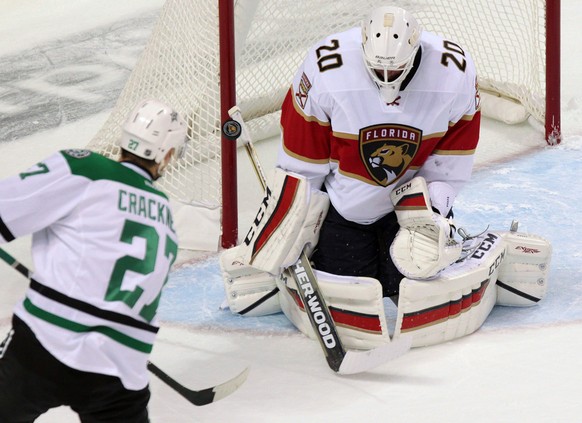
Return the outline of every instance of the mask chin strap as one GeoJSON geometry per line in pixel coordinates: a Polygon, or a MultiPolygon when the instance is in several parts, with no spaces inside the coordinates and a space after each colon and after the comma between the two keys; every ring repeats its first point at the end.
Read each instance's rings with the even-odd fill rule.
{"type": "Polygon", "coordinates": [[[395,101],[399,95],[401,83],[396,83],[398,84],[384,85],[379,86],[380,94],[381,98],[385,103],[389,104],[395,101]]]}
{"type": "MultiPolygon", "coordinates": [[[[382,81],[375,71],[368,67],[367,69],[369,74],[378,88],[383,102],[389,104],[395,101],[399,94],[402,83],[405,79],[409,72],[409,70],[403,70],[402,74],[393,81],[386,83],[382,81]]],[[[384,68],[384,80],[388,79],[388,70],[384,68]]]]}

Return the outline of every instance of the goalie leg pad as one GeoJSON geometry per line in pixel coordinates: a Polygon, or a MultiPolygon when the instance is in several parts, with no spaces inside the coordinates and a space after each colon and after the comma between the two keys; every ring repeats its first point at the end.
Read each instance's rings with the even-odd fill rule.
{"type": "Polygon", "coordinates": [[[451,221],[433,211],[426,182],[423,177],[416,177],[393,190],[391,195],[400,228],[390,248],[390,254],[395,265],[404,276],[414,279],[429,279],[434,277],[441,271],[456,261],[461,255],[462,245],[452,239],[451,221]]]}
{"type": "MultiPolygon", "coordinates": [[[[315,270],[318,285],[336,325],[336,329],[344,347],[351,349],[368,350],[390,342],[389,333],[385,316],[381,285],[376,279],[364,277],[340,276],[315,270]]],[[[284,313],[295,326],[303,333],[312,339],[316,339],[313,328],[305,311],[305,307],[297,291],[297,286],[292,276],[286,270],[277,281],[281,293],[280,297],[281,307],[284,313]]]]}
{"type": "Polygon", "coordinates": [[[226,302],[232,313],[247,316],[260,316],[277,313],[281,311],[279,300],[279,293],[274,276],[244,264],[241,255],[240,246],[224,251],[220,257],[220,263],[223,279],[226,297],[226,302]]]}
{"type": "Polygon", "coordinates": [[[552,248],[550,242],[536,235],[507,231],[509,232],[498,232],[504,239],[507,244],[507,255],[500,268],[497,284],[497,304],[507,306],[531,306],[536,304],[545,297],[548,285],[548,277],[552,252],[552,248]]]}
{"type": "Polygon", "coordinates": [[[245,263],[263,271],[276,275],[281,274],[284,268],[290,266],[296,262],[304,248],[313,249],[318,241],[320,228],[329,207],[329,199],[327,194],[320,191],[311,191],[309,183],[304,177],[286,172],[280,169],[275,169],[274,180],[271,191],[268,187],[260,208],[252,225],[244,240],[242,249],[245,263]]]}
{"type": "Polygon", "coordinates": [[[400,286],[395,337],[405,334],[413,336],[412,347],[431,345],[446,342],[473,333],[483,324],[495,304],[497,295],[495,284],[500,267],[505,255],[505,243],[501,236],[491,233],[485,233],[479,237],[480,243],[471,256],[463,261],[453,264],[442,272],[439,277],[430,281],[416,280],[404,278],[400,286]]]}

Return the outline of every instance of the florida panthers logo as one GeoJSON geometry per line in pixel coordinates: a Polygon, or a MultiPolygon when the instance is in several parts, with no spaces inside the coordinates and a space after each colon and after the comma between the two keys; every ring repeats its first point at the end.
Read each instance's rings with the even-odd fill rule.
{"type": "Polygon", "coordinates": [[[390,185],[402,175],[410,165],[417,151],[422,137],[422,131],[416,128],[402,125],[375,125],[360,130],[360,151],[362,159],[370,175],[379,185],[386,186],[390,185]]]}

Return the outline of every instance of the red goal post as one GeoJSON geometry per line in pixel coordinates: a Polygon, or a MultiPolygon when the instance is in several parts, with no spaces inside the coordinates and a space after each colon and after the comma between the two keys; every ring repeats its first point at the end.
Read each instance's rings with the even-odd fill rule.
{"type": "MultiPolygon", "coordinates": [[[[146,98],[157,98],[172,105],[188,118],[190,147],[185,157],[167,171],[159,184],[177,204],[176,218],[182,248],[214,250],[235,245],[238,240],[238,218],[236,144],[221,137],[221,128],[231,107],[238,103],[255,141],[277,135],[280,106],[294,74],[309,47],[323,37],[359,24],[363,16],[379,4],[377,0],[166,0],[156,25],[109,118],[87,147],[112,157],[118,154],[117,141],[122,121],[137,101],[146,98]]],[[[560,0],[401,0],[392,2],[413,12],[423,27],[458,42],[474,57],[483,96],[483,114],[509,122],[527,121],[542,129],[547,144],[560,143],[560,0]]]]}

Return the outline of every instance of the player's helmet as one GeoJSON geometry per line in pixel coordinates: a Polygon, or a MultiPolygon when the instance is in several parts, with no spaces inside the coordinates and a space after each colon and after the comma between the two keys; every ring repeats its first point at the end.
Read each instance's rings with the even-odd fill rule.
{"type": "Polygon", "coordinates": [[[183,119],[170,107],[156,100],[147,100],[138,104],[129,115],[122,127],[122,134],[119,144],[121,148],[137,156],[160,163],[171,148],[174,148],[179,158],[184,154],[187,138],[187,126],[183,119]]]}
{"type": "Polygon", "coordinates": [[[373,80],[379,87],[383,100],[389,103],[395,100],[399,92],[401,84],[413,67],[414,60],[420,44],[421,27],[411,13],[399,7],[383,6],[372,11],[362,24],[362,42],[364,59],[366,67],[373,80]]]}

